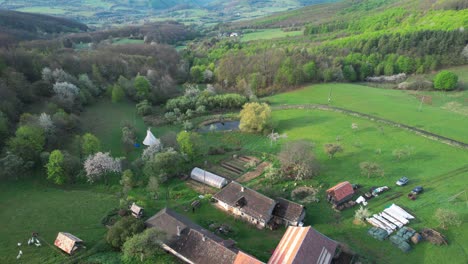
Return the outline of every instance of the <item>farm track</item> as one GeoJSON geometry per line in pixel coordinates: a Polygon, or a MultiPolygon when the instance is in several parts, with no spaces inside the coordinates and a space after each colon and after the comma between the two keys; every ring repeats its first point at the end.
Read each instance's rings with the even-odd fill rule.
{"type": "Polygon", "coordinates": [[[303,109],[314,109],[319,110],[332,111],[342,113],[353,116],[355,116],[382,123],[395,127],[401,128],[427,138],[433,140],[449,145],[465,149],[468,149],[468,144],[460,141],[436,134],[411,126],[396,122],[390,120],[375,116],[342,108],[327,105],[317,104],[300,104],[298,105],[282,105],[272,106],[273,111],[274,110],[303,109]]]}

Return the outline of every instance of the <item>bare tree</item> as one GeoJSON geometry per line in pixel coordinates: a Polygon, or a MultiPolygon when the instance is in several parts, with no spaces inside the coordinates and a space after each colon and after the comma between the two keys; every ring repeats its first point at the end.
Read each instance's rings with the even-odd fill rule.
{"type": "Polygon", "coordinates": [[[366,175],[367,175],[369,179],[371,175],[378,175],[383,177],[385,174],[384,170],[378,163],[365,161],[366,162],[361,162],[359,165],[361,170],[361,174],[366,175]]]}
{"type": "Polygon", "coordinates": [[[301,180],[311,178],[319,173],[320,166],[316,160],[315,156],[312,152],[313,147],[311,143],[303,140],[287,142],[283,147],[279,155],[279,158],[281,162],[281,166],[286,175],[293,177],[296,180],[301,180]]]}
{"type": "Polygon", "coordinates": [[[336,153],[344,151],[341,145],[342,144],[336,143],[326,143],[324,146],[324,150],[328,155],[331,158],[333,158],[336,153]]]}
{"type": "Polygon", "coordinates": [[[461,222],[459,215],[455,212],[448,209],[440,208],[439,207],[436,211],[434,216],[439,223],[442,229],[447,229],[449,225],[450,226],[458,226],[462,223],[461,222]]]}

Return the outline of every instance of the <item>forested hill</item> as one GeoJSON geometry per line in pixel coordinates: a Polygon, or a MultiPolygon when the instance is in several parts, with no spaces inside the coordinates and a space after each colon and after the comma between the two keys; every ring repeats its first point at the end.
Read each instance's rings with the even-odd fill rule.
{"type": "Polygon", "coordinates": [[[367,77],[384,75],[426,73],[451,66],[468,64],[468,12],[466,0],[347,0],[342,2],[317,5],[280,13],[255,20],[221,24],[216,27],[221,35],[236,32],[240,37],[205,41],[195,48],[196,58],[192,66],[193,80],[203,80],[196,74],[214,64],[218,85],[262,96],[310,82],[347,81],[351,82],[364,81],[367,77]]]}
{"type": "MultiPolygon", "coordinates": [[[[445,18],[454,14],[454,12],[461,11],[468,8],[468,1],[464,0],[358,0],[346,0],[335,3],[307,6],[300,9],[282,12],[261,18],[233,23],[229,25],[231,29],[248,28],[259,28],[294,27],[306,25],[313,25],[331,29],[331,28],[348,29],[350,25],[352,26],[354,21],[360,21],[365,18],[374,17],[385,19],[393,19],[393,21],[377,21],[396,24],[405,20],[405,18],[411,18],[408,23],[418,22],[418,18],[428,15],[437,15],[442,14],[445,18]],[[398,17],[393,14],[395,10],[401,11],[398,17]]],[[[421,21],[428,26],[438,21],[430,21],[431,17],[429,19],[421,21]]],[[[377,25],[383,29],[387,26],[380,23],[368,29],[375,30],[377,25]]],[[[458,22],[468,23],[466,16],[462,20],[458,22]]],[[[412,30],[418,30],[417,26],[412,30]]]]}
{"type": "Polygon", "coordinates": [[[55,36],[62,33],[77,32],[87,31],[88,27],[84,24],[71,20],[63,18],[40,14],[27,13],[0,9],[0,46],[4,46],[10,44],[23,40],[41,39],[55,36]]]}

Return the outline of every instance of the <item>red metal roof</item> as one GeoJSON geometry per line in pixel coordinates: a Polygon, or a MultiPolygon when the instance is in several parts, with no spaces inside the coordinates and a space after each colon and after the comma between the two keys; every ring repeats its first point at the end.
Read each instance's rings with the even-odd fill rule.
{"type": "Polygon", "coordinates": [[[327,194],[334,196],[335,200],[338,201],[339,201],[350,195],[354,194],[354,191],[352,185],[347,181],[343,182],[342,182],[332,187],[327,190],[327,194]]]}

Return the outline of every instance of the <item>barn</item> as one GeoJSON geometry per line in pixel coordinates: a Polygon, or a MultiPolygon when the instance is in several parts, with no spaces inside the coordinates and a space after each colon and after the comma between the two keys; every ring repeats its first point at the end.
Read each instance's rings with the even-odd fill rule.
{"type": "Polygon", "coordinates": [[[191,172],[191,178],[199,182],[204,183],[210,186],[221,189],[222,188],[226,185],[228,184],[228,182],[225,178],[204,170],[197,167],[195,167],[191,172]]]}

